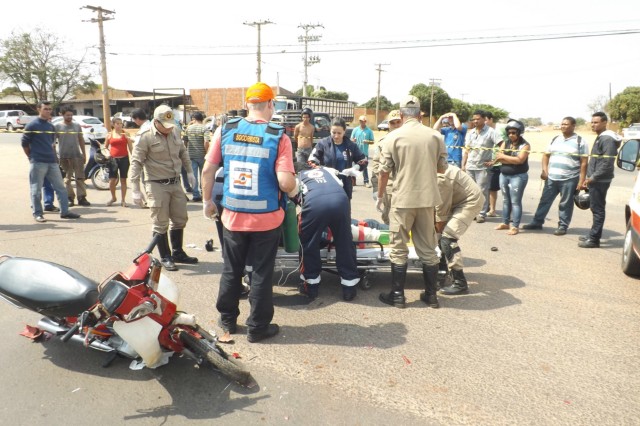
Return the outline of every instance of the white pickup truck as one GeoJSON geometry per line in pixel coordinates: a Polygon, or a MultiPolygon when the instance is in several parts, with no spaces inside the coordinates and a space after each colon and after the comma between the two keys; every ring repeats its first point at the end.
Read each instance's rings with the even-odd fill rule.
{"type": "Polygon", "coordinates": [[[5,110],[0,112],[0,129],[5,129],[9,131],[16,129],[23,129],[34,117],[29,115],[25,112],[21,110],[5,110]]]}

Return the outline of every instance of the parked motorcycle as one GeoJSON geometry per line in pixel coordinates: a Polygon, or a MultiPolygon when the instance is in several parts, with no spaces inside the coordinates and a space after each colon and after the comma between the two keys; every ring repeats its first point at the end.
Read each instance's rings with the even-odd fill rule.
{"type": "Polygon", "coordinates": [[[162,267],[159,261],[150,255],[157,242],[155,238],[147,249],[134,259],[132,264],[125,272],[116,272],[98,284],[70,268],[46,261],[5,255],[0,257],[0,297],[19,308],[25,308],[44,315],[36,327],[58,337],[64,342],[72,340],[82,343],[86,347],[109,353],[105,367],[119,356],[142,360],[146,366],[153,368],[165,364],[172,352],[186,355],[200,365],[209,363],[226,377],[244,386],[251,386],[255,383],[248,372],[222,349],[217,342],[217,337],[204,330],[197,324],[194,316],[178,310],[179,290],[176,284],[161,271],[162,267]]]}
{"type": "Polygon", "coordinates": [[[91,180],[94,187],[99,190],[109,190],[109,172],[111,168],[115,166],[113,158],[111,158],[103,147],[92,133],[88,137],[90,142],[91,150],[91,154],[86,168],[85,169],[85,177],[91,180]]]}

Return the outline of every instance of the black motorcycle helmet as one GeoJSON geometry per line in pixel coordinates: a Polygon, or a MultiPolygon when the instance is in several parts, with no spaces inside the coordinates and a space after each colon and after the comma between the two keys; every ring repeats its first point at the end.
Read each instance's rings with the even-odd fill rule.
{"type": "Polygon", "coordinates": [[[311,109],[307,107],[306,107],[302,109],[301,114],[302,115],[307,114],[311,118],[313,117],[313,113],[311,109]]]}
{"type": "Polygon", "coordinates": [[[512,129],[517,131],[518,136],[521,136],[524,132],[525,127],[524,127],[523,123],[517,120],[511,120],[507,123],[505,131],[513,130],[512,129]]]}
{"type": "Polygon", "coordinates": [[[579,208],[579,209],[586,210],[590,208],[590,196],[588,190],[584,190],[584,192],[577,190],[574,196],[574,202],[575,206],[579,208]]]}

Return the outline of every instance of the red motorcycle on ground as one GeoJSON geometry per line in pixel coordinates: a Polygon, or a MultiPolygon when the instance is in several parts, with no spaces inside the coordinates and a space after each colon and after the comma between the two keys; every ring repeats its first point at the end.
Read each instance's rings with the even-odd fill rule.
{"type": "Polygon", "coordinates": [[[172,352],[186,355],[200,364],[209,363],[226,377],[244,386],[251,386],[254,382],[249,373],[217,344],[217,337],[199,327],[194,316],[178,310],[179,290],[176,284],[162,272],[160,261],[149,255],[157,243],[154,239],[148,248],[133,260],[133,264],[125,271],[112,274],[99,285],[71,268],[45,261],[4,255],[0,257],[0,297],[19,308],[25,308],[44,315],[36,327],[56,336],[60,336],[63,343],[72,340],[81,342],[84,346],[109,353],[105,368],[118,356],[142,360],[146,366],[153,368],[164,364],[172,352]]]}

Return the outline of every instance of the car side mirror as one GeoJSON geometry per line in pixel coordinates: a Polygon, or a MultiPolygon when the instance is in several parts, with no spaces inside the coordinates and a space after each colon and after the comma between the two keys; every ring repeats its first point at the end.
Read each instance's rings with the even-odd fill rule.
{"type": "Polygon", "coordinates": [[[633,171],[636,169],[640,155],[640,140],[632,139],[624,143],[617,156],[616,165],[620,168],[627,171],[633,171]]]}

